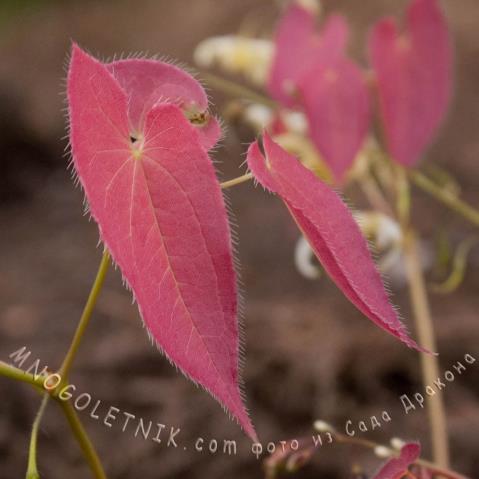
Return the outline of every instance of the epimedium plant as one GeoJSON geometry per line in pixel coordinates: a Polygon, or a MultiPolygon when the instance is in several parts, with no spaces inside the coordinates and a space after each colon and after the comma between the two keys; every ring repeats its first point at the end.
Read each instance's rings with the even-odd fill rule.
{"type": "MultiPolygon", "coordinates": [[[[91,215],[98,223],[102,240],[133,293],[148,331],[166,356],[186,375],[209,391],[231,414],[254,441],[256,435],[245,409],[239,389],[238,360],[237,290],[227,212],[208,151],[218,140],[216,121],[208,115],[206,97],[198,82],[172,65],[145,59],[123,60],[106,65],[96,61],[74,44],[68,79],[68,91],[71,144],[75,171],[85,191],[91,215]],[[189,120],[191,114],[203,120],[198,124],[189,120]]],[[[246,159],[255,179],[283,199],[298,225],[311,242],[318,257],[345,295],[370,319],[412,347],[419,347],[409,337],[390,302],[358,226],[350,212],[335,192],[264,133],[264,158],[256,141],[250,148],[246,159]]]]}
{"type": "MultiPolygon", "coordinates": [[[[210,154],[222,135],[219,121],[211,114],[204,87],[182,68],[155,59],[133,58],[103,63],[73,44],[68,76],[68,107],[73,170],[86,195],[89,212],[98,225],[104,252],[99,271],[65,360],[59,370],[60,384],[46,392],[32,432],[27,478],[37,477],[36,446],[38,427],[47,401],[68,385],[68,376],[111,260],[120,268],[127,287],[132,291],[148,333],[167,358],[189,378],[210,393],[240,425],[253,442],[258,438],[246,408],[239,370],[238,291],[230,228],[222,190],[252,179],[281,199],[325,271],[352,304],[374,323],[421,354],[425,384],[429,384],[438,377],[437,351],[417,248],[417,235],[410,221],[410,179],[477,225],[479,213],[412,168],[431,142],[446,112],[452,89],[452,48],[446,22],[436,0],[413,0],[408,10],[406,29],[400,33],[394,20],[384,19],[373,27],[368,47],[373,73],[367,73],[346,54],[348,26],[344,17],[333,14],[317,32],[314,10],[294,0],[280,21],[274,37],[274,54],[265,62],[268,75],[254,75],[262,80],[269,98],[208,74],[211,85],[266,105],[270,111],[269,121],[262,125],[261,136],[247,150],[248,174],[220,184],[210,154]],[[345,191],[353,180],[362,186],[374,209],[393,218],[400,225],[420,346],[409,335],[389,297],[359,225],[337,190],[345,191]],[[372,98],[376,98],[378,115],[384,135],[383,148],[371,140],[372,98]],[[307,126],[298,132],[288,119],[298,112],[307,126]],[[357,167],[358,158],[367,158],[365,166],[357,167]]],[[[435,397],[430,409],[434,460],[444,469],[449,465],[443,403],[435,397]]],[[[59,401],[96,477],[106,477],[97,455],[71,405],[59,401]]],[[[378,477],[402,477],[419,456],[419,445],[411,444],[384,469],[394,468],[396,476],[381,472],[378,477]]],[[[42,387],[42,381],[2,363],[0,373],[42,387]]],[[[214,53],[207,58],[221,63],[221,57],[214,53]]]]}

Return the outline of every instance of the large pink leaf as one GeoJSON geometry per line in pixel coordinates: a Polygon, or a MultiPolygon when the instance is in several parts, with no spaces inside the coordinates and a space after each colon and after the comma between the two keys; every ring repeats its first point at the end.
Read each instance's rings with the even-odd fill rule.
{"type": "Polygon", "coordinates": [[[275,34],[275,54],[268,82],[268,89],[272,97],[286,106],[290,107],[297,103],[297,89],[300,78],[311,69],[316,62],[323,60],[331,60],[344,51],[348,35],[348,27],[343,17],[339,15],[333,15],[326,22],[320,34],[316,32],[315,23],[315,16],[313,12],[293,2],[280,21],[275,34]]]}
{"type": "Polygon", "coordinates": [[[394,19],[384,19],[377,24],[372,31],[369,43],[370,59],[376,74],[380,110],[388,148],[393,159],[406,166],[414,165],[432,140],[446,113],[452,91],[452,51],[447,24],[436,0],[413,0],[408,10],[406,30],[400,33],[394,19]]]}
{"type": "Polygon", "coordinates": [[[367,135],[370,122],[370,114],[369,93],[363,73],[355,63],[342,55],[333,60],[320,61],[301,79],[299,84],[301,100],[308,118],[311,138],[334,174],[337,183],[341,182],[357,155],[367,135]]]}
{"type": "MultiPolygon", "coordinates": [[[[137,64],[129,75],[124,69],[132,62],[107,67],[74,46],[68,78],[68,93],[72,149],[75,168],[86,194],[92,216],[99,225],[101,237],[119,266],[138,303],[141,315],[151,335],[170,360],[190,378],[204,387],[224,405],[253,439],[255,432],[243,405],[238,384],[238,343],[236,279],[233,267],[229,228],[222,195],[211,161],[202,145],[199,132],[187,119],[179,104],[156,103],[142,86],[143,79],[134,80],[137,64]],[[144,110],[139,99],[142,95],[146,102],[144,110]],[[125,87],[126,78],[132,89],[125,87]],[[118,81],[120,70],[123,81],[118,81]],[[136,83],[139,92],[133,92],[136,83]]],[[[200,103],[199,108],[205,107],[203,93],[190,82],[175,95],[174,80],[167,96],[200,103]]],[[[154,96],[161,97],[161,92],[155,90],[154,96]]]]}
{"type": "Polygon", "coordinates": [[[364,314],[376,324],[411,347],[423,351],[408,335],[395,310],[390,303],[379,274],[375,266],[365,240],[351,213],[337,194],[297,160],[272,141],[266,133],[263,140],[265,155],[261,153],[258,143],[254,143],[250,146],[247,159],[249,167],[255,177],[264,187],[280,196],[285,203],[297,224],[310,243],[316,255],[329,275],[350,301],[364,314]]]}
{"type": "Polygon", "coordinates": [[[374,479],[400,479],[405,477],[408,469],[419,457],[421,449],[420,445],[417,443],[408,443],[401,448],[400,456],[389,459],[386,464],[385,463],[374,477],[374,479]]]}

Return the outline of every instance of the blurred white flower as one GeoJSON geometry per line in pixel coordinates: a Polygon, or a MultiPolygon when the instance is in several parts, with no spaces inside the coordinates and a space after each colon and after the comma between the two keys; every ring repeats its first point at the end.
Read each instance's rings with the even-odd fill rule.
{"type": "Polygon", "coordinates": [[[265,85],[269,73],[274,51],[274,46],[271,40],[249,38],[238,35],[226,35],[224,36],[212,37],[199,43],[194,52],[194,59],[197,65],[203,68],[208,68],[216,66],[231,74],[241,74],[253,83],[259,86],[265,85]]]}
{"type": "Polygon", "coordinates": [[[368,211],[358,211],[354,213],[355,218],[365,235],[373,240],[377,248],[381,251],[391,248],[396,247],[402,243],[402,233],[399,224],[392,218],[380,212],[368,211]]]}
{"type": "Polygon", "coordinates": [[[391,447],[392,446],[395,450],[400,451],[406,444],[406,442],[399,438],[395,437],[390,440],[391,447]]]}
{"type": "Polygon", "coordinates": [[[316,262],[314,253],[306,239],[302,235],[296,243],[294,259],[297,270],[305,277],[308,279],[318,279],[321,275],[321,270],[316,262]]]}
{"type": "Polygon", "coordinates": [[[374,448],[374,452],[377,457],[382,458],[387,458],[391,456],[392,455],[392,451],[386,447],[381,445],[379,445],[374,448]]]}
{"type": "Polygon", "coordinates": [[[314,429],[319,432],[336,432],[334,428],[330,424],[325,421],[321,420],[316,420],[313,425],[314,429]]]}
{"type": "MultiPolygon", "coordinates": [[[[403,235],[399,224],[391,217],[382,213],[373,211],[360,211],[354,213],[355,218],[364,234],[374,245],[379,254],[378,262],[378,266],[381,271],[387,274],[389,279],[398,286],[403,286],[406,282],[407,277],[403,249],[403,235]]],[[[425,241],[419,244],[421,255],[422,269],[426,271],[432,266],[434,260],[433,253],[425,241]]]]}
{"type": "Polygon", "coordinates": [[[308,132],[308,122],[306,117],[303,112],[288,110],[282,110],[278,112],[274,112],[270,107],[263,105],[253,103],[245,107],[243,117],[256,131],[261,131],[272,126],[275,120],[279,120],[282,124],[287,132],[296,134],[306,136],[308,132]]]}
{"type": "Polygon", "coordinates": [[[261,132],[272,124],[274,120],[274,114],[271,108],[264,105],[258,104],[251,104],[246,106],[244,110],[243,115],[244,120],[258,132],[261,132]]]}
{"type": "Polygon", "coordinates": [[[281,113],[281,118],[284,124],[287,131],[301,135],[307,135],[308,131],[308,121],[304,113],[297,111],[292,111],[286,110],[281,113]]]}
{"type": "Polygon", "coordinates": [[[316,14],[319,15],[321,11],[321,4],[319,0],[296,0],[296,2],[304,8],[311,11],[316,14]]]}

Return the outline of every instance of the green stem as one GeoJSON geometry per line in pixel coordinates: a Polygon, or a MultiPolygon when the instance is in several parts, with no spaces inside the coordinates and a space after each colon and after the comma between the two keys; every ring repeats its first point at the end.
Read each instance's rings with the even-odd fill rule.
{"type": "Polygon", "coordinates": [[[254,91],[245,86],[242,85],[235,82],[207,72],[202,72],[201,76],[207,84],[232,96],[235,97],[247,99],[255,103],[262,104],[276,110],[277,105],[273,100],[254,91]]]}
{"type": "Polygon", "coordinates": [[[250,172],[239,177],[224,182],[220,184],[220,185],[222,189],[226,189],[232,187],[250,180],[254,177],[253,176],[250,172]]]}
{"type": "Polygon", "coordinates": [[[463,201],[456,195],[438,185],[426,176],[420,172],[415,170],[409,171],[409,175],[414,184],[429,194],[472,223],[476,226],[479,226],[479,211],[463,201]]]}
{"type": "Polygon", "coordinates": [[[96,277],[93,284],[82,314],[69,349],[60,368],[59,373],[62,378],[62,380],[66,382],[74,359],[81,342],[84,333],[88,325],[94,308],[103,285],[110,261],[110,256],[107,250],[105,249],[96,277]]]}
{"type": "Polygon", "coordinates": [[[26,479],[40,479],[37,467],[37,448],[39,427],[45,410],[50,396],[47,392],[44,395],[39,409],[32,427],[29,449],[28,459],[28,463],[26,475],[26,479]]]}
{"type": "Polygon", "coordinates": [[[23,382],[25,382],[39,388],[43,388],[43,378],[37,378],[33,375],[25,372],[24,371],[1,361],[0,362],[0,374],[6,377],[23,382]]]}
{"type": "Polygon", "coordinates": [[[80,420],[77,415],[73,406],[67,401],[63,401],[59,400],[59,403],[74,435],[82,450],[85,458],[96,479],[106,479],[106,475],[99,458],[80,420]]]}
{"type": "MultiPolygon", "coordinates": [[[[96,452],[72,405],[67,401],[62,400],[57,396],[52,396],[60,405],[76,438],[79,443],[84,454],[85,458],[91,469],[97,479],[107,479],[103,468],[96,452]]],[[[43,386],[44,378],[35,378],[32,374],[26,373],[19,369],[2,362],[0,362],[0,374],[13,379],[30,384],[41,392],[45,391],[43,386]]],[[[30,468],[30,459],[35,452],[32,452],[32,442],[30,443],[29,466],[30,468]]],[[[27,479],[36,479],[38,476],[33,475],[29,476],[27,474],[27,479]]],[[[50,397],[50,394],[45,393],[44,397],[50,397]]],[[[32,428],[32,436],[34,436],[34,431],[32,428]]],[[[36,450],[36,442],[33,446],[36,450]]],[[[39,420],[37,415],[36,421],[39,420]]],[[[61,385],[64,387],[65,383],[61,385]]]]}

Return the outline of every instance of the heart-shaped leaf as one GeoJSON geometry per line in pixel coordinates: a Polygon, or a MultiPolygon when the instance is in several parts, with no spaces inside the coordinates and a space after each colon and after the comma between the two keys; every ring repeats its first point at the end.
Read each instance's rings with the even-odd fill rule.
{"type": "Polygon", "coordinates": [[[261,153],[258,142],[253,143],[249,149],[247,159],[248,165],[256,179],[266,188],[281,197],[321,263],[329,275],[350,301],[373,322],[411,347],[423,351],[408,335],[389,299],[367,246],[365,239],[351,213],[338,195],[296,159],[276,144],[265,133],[263,140],[265,155],[261,153]]]}
{"type": "Polygon", "coordinates": [[[172,66],[154,62],[131,60],[104,65],[74,46],[68,77],[68,92],[71,144],[75,169],[86,194],[92,217],[98,222],[101,237],[119,266],[138,303],[141,315],[150,334],[172,362],[186,375],[209,391],[239,422],[250,437],[255,438],[255,432],[243,405],[238,384],[238,343],[236,278],[233,266],[229,227],[222,194],[212,163],[204,147],[205,143],[200,127],[193,126],[187,118],[192,110],[202,115],[207,106],[205,93],[194,79],[172,66]]]}
{"type": "Polygon", "coordinates": [[[450,99],[452,87],[452,48],[446,21],[436,0],[413,0],[407,12],[406,32],[400,32],[394,19],[387,18],[381,21],[373,28],[369,43],[370,60],[376,74],[380,111],[388,149],[394,160],[406,166],[413,166],[419,159],[424,150],[432,140],[445,115],[450,99]]]}
{"type": "Polygon", "coordinates": [[[332,61],[344,51],[348,35],[348,27],[343,17],[339,15],[331,15],[323,26],[321,33],[316,32],[314,12],[303,7],[297,3],[293,2],[280,21],[275,34],[275,53],[269,77],[268,90],[273,98],[288,107],[294,106],[298,101],[297,92],[299,80],[318,62],[332,61]]]}
{"type": "Polygon", "coordinates": [[[419,457],[421,449],[420,444],[416,443],[407,443],[401,449],[400,456],[389,459],[381,468],[374,477],[374,479],[400,479],[406,476],[408,469],[419,457]]]}

